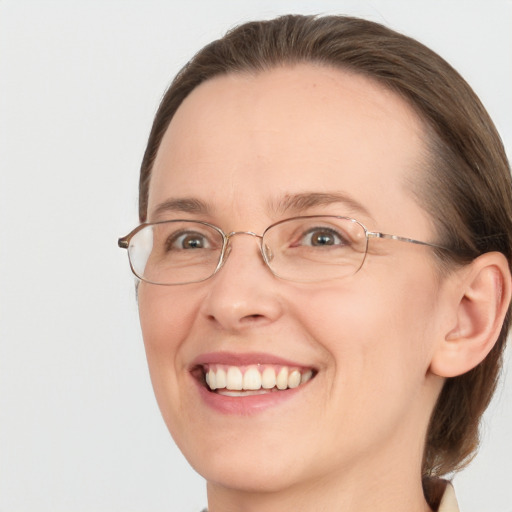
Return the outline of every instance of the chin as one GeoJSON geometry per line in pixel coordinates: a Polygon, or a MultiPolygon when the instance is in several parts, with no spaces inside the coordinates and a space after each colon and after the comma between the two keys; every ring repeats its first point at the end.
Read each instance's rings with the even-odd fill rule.
{"type": "Polygon", "coordinates": [[[232,430],[221,435],[210,435],[190,436],[190,428],[185,439],[177,435],[173,436],[176,443],[190,464],[206,481],[219,486],[245,492],[275,492],[289,487],[305,479],[304,470],[311,474],[314,464],[314,454],[299,450],[305,444],[300,441],[289,444],[293,436],[283,439],[282,431],[261,435],[261,430],[255,429],[251,432],[232,430]]]}
{"type": "Polygon", "coordinates": [[[236,461],[199,461],[198,465],[193,465],[194,469],[210,483],[219,486],[247,493],[271,493],[281,491],[303,480],[303,476],[299,472],[289,470],[295,466],[284,461],[276,465],[276,457],[269,455],[251,461],[252,455],[248,452],[243,458],[236,461]]]}

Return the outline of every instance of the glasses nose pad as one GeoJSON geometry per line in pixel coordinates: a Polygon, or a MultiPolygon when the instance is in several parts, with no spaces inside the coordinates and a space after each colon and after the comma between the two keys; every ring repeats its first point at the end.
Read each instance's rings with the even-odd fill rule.
{"type": "Polygon", "coordinates": [[[220,269],[225,263],[227,259],[231,252],[231,250],[232,248],[230,243],[228,242],[222,254],[218,269],[220,269]]]}
{"type": "Polygon", "coordinates": [[[264,257],[267,262],[267,263],[271,263],[274,258],[274,255],[270,247],[266,244],[263,247],[263,251],[264,257]]]}

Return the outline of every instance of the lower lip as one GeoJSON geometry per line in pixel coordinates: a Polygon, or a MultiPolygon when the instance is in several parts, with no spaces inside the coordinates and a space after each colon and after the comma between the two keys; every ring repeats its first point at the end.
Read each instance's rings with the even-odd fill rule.
{"type": "Polygon", "coordinates": [[[258,413],[270,408],[280,405],[294,397],[303,390],[305,384],[296,388],[266,393],[267,394],[230,397],[213,392],[208,389],[194,378],[194,380],[199,390],[199,394],[206,405],[219,412],[226,414],[241,415],[246,416],[258,413]]]}

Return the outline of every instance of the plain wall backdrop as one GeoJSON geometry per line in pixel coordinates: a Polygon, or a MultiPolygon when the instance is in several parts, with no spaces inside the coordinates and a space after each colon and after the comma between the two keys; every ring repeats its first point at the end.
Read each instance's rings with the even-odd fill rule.
{"type": "MultiPolygon", "coordinates": [[[[202,0],[176,1],[90,0],[58,1],[0,0],[0,512],[164,511],[197,512],[207,503],[203,480],[190,469],[168,435],[152,394],[138,322],[134,287],[125,252],[117,248],[116,240],[136,225],[138,169],[153,116],[164,90],[176,72],[200,47],[240,22],[287,13],[340,13],[357,15],[381,22],[421,40],[451,62],[473,86],[492,115],[511,155],[512,139],[512,4],[511,0],[474,1],[388,0],[348,1],[202,0]]],[[[470,468],[454,479],[463,512],[512,512],[512,376],[506,376],[486,418],[481,452],[470,468]]]]}

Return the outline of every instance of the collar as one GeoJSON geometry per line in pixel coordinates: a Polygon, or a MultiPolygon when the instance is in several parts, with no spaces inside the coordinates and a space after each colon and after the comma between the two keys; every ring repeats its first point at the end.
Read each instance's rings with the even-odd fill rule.
{"type": "Polygon", "coordinates": [[[442,498],[437,512],[459,512],[459,508],[458,505],[453,486],[448,481],[442,498]]]}

